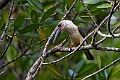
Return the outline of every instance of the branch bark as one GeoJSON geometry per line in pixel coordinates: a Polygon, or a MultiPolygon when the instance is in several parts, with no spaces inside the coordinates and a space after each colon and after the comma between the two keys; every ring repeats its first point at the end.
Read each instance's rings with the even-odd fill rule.
{"type": "MultiPolygon", "coordinates": [[[[43,64],[45,56],[46,56],[46,51],[48,46],[50,42],[50,41],[54,35],[57,29],[57,27],[56,27],[50,36],[46,44],[45,45],[42,56],[36,61],[29,71],[27,75],[26,80],[33,80],[38,73],[38,72],[41,68],[43,64]]],[[[62,19],[63,20],[66,18],[71,11],[75,4],[77,0],[74,0],[74,1],[70,8],[66,13],[62,19]]]]}
{"type": "Polygon", "coordinates": [[[14,3],[14,0],[12,0],[10,8],[9,14],[6,25],[2,34],[0,38],[0,45],[1,43],[2,42],[4,37],[9,24],[10,18],[11,16],[14,3]]]}

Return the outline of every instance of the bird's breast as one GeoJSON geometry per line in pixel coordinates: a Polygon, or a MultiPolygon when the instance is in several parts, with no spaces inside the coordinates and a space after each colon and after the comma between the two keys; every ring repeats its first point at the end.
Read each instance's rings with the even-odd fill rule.
{"type": "Polygon", "coordinates": [[[76,32],[69,35],[71,41],[71,45],[75,47],[77,47],[80,43],[80,41],[81,43],[83,39],[81,35],[79,35],[81,34],[76,32]]]}

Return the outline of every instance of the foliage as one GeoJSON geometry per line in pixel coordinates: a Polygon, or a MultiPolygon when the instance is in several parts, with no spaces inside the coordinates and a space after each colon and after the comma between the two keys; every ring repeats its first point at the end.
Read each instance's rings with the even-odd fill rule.
{"type": "MultiPolygon", "coordinates": [[[[46,41],[42,42],[43,43],[37,44],[37,43],[50,36],[50,35],[59,22],[68,10],[73,2],[73,0],[21,0],[15,0],[14,10],[12,14],[11,18],[9,22],[8,28],[5,34],[5,38],[1,45],[0,46],[0,55],[2,55],[10,40],[11,40],[11,37],[14,33],[14,36],[10,45],[7,50],[7,51],[2,59],[0,59],[0,66],[1,66],[12,60],[16,60],[7,65],[1,68],[0,67],[0,72],[5,71],[3,70],[7,71],[4,74],[0,75],[0,80],[10,80],[8,79],[15,80],[25,80],[25,78],[31,66],[40,56],[42,52],[43,48],[42,46],[44,45],[46,41]],[[58,5],[54,5],[57,1],[58,5]],[[17,59],[15,58],[20,57],[17,59]]],[[[120,52],[101,51],[96,50],[92,49],[94,50],[90,50],[94,57],[96,59],[92,61],[87,60],[83,52],[79,51],[67,58],[62,60],[62,61],[55,64],[43,66],[41,70],[37,76],[36,75],[35,80],[51,80],[56,79],[65,80],[69,79],[80,80],[86,76],[98,70],[107,65],[120,56],[119,53],[120,52]]],[[[76,25],[81,26],[87,31],[87,34],[91,32],[92,31],[94,27],[91,26],[92,21],[91,20],[86,12],[86,11],[80,2],[80,0],[77,0],[77,1],[68,18],[69,20],[73,20],[75,16],[75,20],[73,21],[76,25]]],[[[109,13],[111,9],[111,4],[107,3],[102,0],[84,0],[85,5],[87,6],[90,12],[96,21],[97,24],[101,24],[100,23],[109,13]]],[[[94,76],[88,79],[91,80],[117,80],[120,78],[119,73],[120,75],[120,66],[119,62],[114,65],[108,68],[94,76]]],[[[0,33],[1,35],[6,25],[8,19],[9,13],[10,4],[9,3],[7,8],[3,8],[0,13],[0,33]]],[[[108,39],[104,41],[104,42],[99,45],[103,46],[114,47],[118,47],[119,49],[119,39],[117,38],[113,39],[108,39]]],[[[113,15],[111,19],[111,21],[115,21],[110,23],[111,28],[113,29],[117,26],[119,26],[119,21],[120,15],[119,17],[120,12],[116,11],[113,15]]],[[[49,62],[58,59],[66,54],[69,54],[66,52],[57,52],[52,55],[48,58],[47,58],[45,62],[49,62]]],[[[65,32],[61,34],[61,35],[57,42],[54,44],[51,42],[48,49],[50,49],[56,45],[57,45],[62,42],[65,38],[68,38],[66,33],[65,32]]],[[[108,34],[108,31],[105,24],[105,26],[101,27],[100,29],[101,29],[103,33],[108,34]]],[[[69,47],[69,40],[65,45],[65,46],[69,47]]],[[[97,40],[101,39],[103,37],[97,36],[97,40]]],[[[88,40],[89,44],[91,42],[91,38],[89,38],[88,40]]],[[[119,32],[119,29],[116,31],[119,32]]]]}

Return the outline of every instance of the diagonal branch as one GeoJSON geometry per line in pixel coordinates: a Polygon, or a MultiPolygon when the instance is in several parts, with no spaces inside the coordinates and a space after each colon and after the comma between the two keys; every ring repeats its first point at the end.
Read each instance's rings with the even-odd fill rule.
{"type": "MultiPolygon", "coordinates": [[[[90,12],[87,7],[87,5],[86,7],[83,1],[84,0],[80,0],[83,6],[86,11],[86,12],[89,16],[92,21],[92,22],[95,27],[99,27],[98,26],[96,22],[92,16],[90,12]]],[[[95,30],[93,37],[92,38],[91,44],[94,46],[97,34],[95,30]]]]}
{"type": "MultiPolygon", "coordinates": [[[[36,61],[29,71],[27,75],[26,80],[33,80],[35,76],[41,68],[43,64],[44,58],[46,55],[46,51],[48,46],[50,42],[50,41],[54,35],[57,29],[57,27],[56,27],[50,36],[46,44],[45,45],[42,56],[36,61]]],[[[74,0],[74,1],[70,8],[66,13],[64,17],[61,19],[64,20],[66,18],[73,8],[76,2],[76,0],[74,0]]]]}
{"type": "Polygon", "coordinates": [[[80,48],[81,48],[81,47],[88,37],[89,37],[95,32],[93,31],[87,35],[83,40],[78,47],[77,47],[71,52],[65,56],[64,56],[61,58],[57,60],[50,63],[50,64],[58,62],[62,60],[63,59],[64,59],[73,54],[80,48]]]}
{"type": "Polygon", "coordinates": [[[2,42],[6,32],[9,24],[10,19],[12,12],[12,11],[14,4],[14,0],[12,0],[10,8],[9,14],[6,25],[2,34],[0,38],[0,45],[1,43],[2,42]]]}
{"type": "MultiPolygon", "coordinates": [[[[25,53],[31,48],[28,48],[25,50],[19,55],[14,59],[0,66],[0,69],[4,67],[17,60],[23,56],[25,56],[25,53]]],[[[46,38],[42,40],[35,44],[30,47],[32,47],[36,46],[36,45],[41,43],[47,40],[49,38],[46,38]]],[[[29,43],[31,46],[32,39],[31,42],[29,43]]]]}
{"type": "MultiPolygon", "coordinates": [[[[97,42],[96,41],[96,45],[100,44],[101,43],[105,40],[106,40],[107,37],[105,37],[103,38],[97,42]]],[[[119,28],[120,28],[120,26],[118,26],[112,30],[112,34],[113,33],[119,28]]],[[[101,33],[101,35],[102,35],[102,34],[101,33]]]]}
{"type": "MultiPolygon", "coordinates": [[[[97,31],[100,36],[101,34],[100,35],[101,32],[97,30],[103,25],[103,24],[107,22],[109,17],[110,17],[110,13],[100,24],[96,29],[96,33],[97,31]]],[[[114,13],[118,7],[119,7],[120,3],[118,3],[115,7],[113,11],[114,13]]]]}
{"type": "Polygon", "coordinates": [[[120,61],[120,57],[118,58],[106,66],[95,72],[83,78],[82,80],[85,80],[101,72],[102,71],[103,71],[111,66],[119,61],[120,61]]]}
{"type": "Polygon", "coordinates": [[[6,71],[7,70],[0,72],[0,75],[4,74],[6,71]]]}
{"type": "MultiPolygon", "coordinates": [[[[120,48],[108,47],[99,47],[101,46],[94,47],[91,45],[85,45],[87,46],[82,46],[79,48],[79,52],[81,50],[87,50],[85,49],[89,50],[87,49],[92,49],[104,51],[111,51],[120,52],[120,48]]],[[[52,54],[56,52],[70,52],[74,51],[76,48],[76,47],[71,48],[73,49],[62,47],[55,47],[53,48],[47,52],[45,53],[47,54],[46,58],[50,56],[52,54]],[[54,50],[55,52],[53,52],[54,50]]],[[[58,62],[64,59],[65,58],[66,58],[71,55],[73,54],[68,53],[70,54],[68,54],[57,60],[45,63],[42,64],[46,65],[53,64],[58,62]]],[[[77,51],[78,51],[78,50],[77,49],[77,51]]]]}
{"type": "MultiPolygon", "coordinates": [[[[54,53],[56,51],[56,49],[58,49],[58,47],[60,47],[63,46],[66,43],[67,40],[65,39],[60,45],[56,46],[50,50],[48,51],[48,53],[47,52],[45,54],[47,54],[46,56],[43,56],[43,55],[40,58],[38,58],[38,60],[33,65],[30,69],[27,75],[26,80],[33,80],[37,74],[41,66],[42,67],[44,59],[45,60],[47,58],[48,55],[48,53],[54,53]],[[41,60],[43,60],[41,61],[41,60]]],[[[50,55],[50,54],[49,55],[50,55]]]]}
{"type": "Polygon", "coordinates": [[[115,37],[110,28],[110,23],[113,12],[114,14],[114,9],[116,5],[116,0],[114,2],[114,4],[109,14],[110,15],[108,19],[108,24],[107,25],[109,32],[112,36],[113,37],[115,37]]]}
{"type": "Polygon", "coordinates": [[[11,38],[10,39],[9,43],[8,44],[3,53],[0,57],[0,60],[3,58],[7,51],[12,41],[14,36],[15,30],[14,31],[11,38]]]}
{"type": "Polygon", "coordinates": [[[73,4],[71,5],[69,9],[63,17],[62,20],[66,19],[72,10],[77,0],[74,0],[73,4]]]}

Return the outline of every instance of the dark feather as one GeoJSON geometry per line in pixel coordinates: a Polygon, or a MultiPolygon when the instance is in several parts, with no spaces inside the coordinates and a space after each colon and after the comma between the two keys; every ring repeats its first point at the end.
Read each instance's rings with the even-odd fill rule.
{"type": "Polygon", "coordinates": [[[83,38],[87,37],[86,36],[86,32],[85,31],[82,27],[78,27],[78,29],[83,38]]]}
{"type": "MultiPolygon", "coordinates": [[[[92,55],[89,50],[83,50],[85,54],[87,59],[90,60],[94,60],[94,57],[92,55]]],[[[82,27],[78,27],[79,32],[82,36],[84,39],[86,36],[86,32],[85,31],[82,27]]],[[[86,43],[89,43],[87,41],[86,39],[86,43]]]]}

